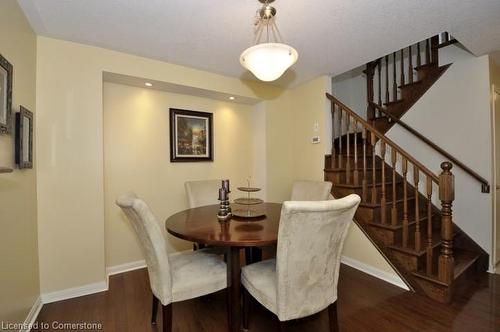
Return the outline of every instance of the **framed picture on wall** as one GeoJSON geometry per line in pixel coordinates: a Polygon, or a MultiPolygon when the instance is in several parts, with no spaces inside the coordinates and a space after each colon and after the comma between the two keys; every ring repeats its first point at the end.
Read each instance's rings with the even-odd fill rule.
{"type": "Polygon", "coordinates": [[[0,134],[6,133],[10,133],[11,129],[11,122],[12,100],[12,91],[13,69],[12,65],[0,54],[0,134]]]}
{"type": "Polygon", "coordinates": [[[20,106],[20,112],[16,113],[16,120],[15,143],[15,159],[16,163],[20,169],[31,168],[33,167],[33,113],[22,106],[20,106]]]}
{"type": "Polygon", "coordinates": [[[170,158],[171,162],[188,162],[213,161],[213,113],[202,112],[170,108],[170,158]]]}

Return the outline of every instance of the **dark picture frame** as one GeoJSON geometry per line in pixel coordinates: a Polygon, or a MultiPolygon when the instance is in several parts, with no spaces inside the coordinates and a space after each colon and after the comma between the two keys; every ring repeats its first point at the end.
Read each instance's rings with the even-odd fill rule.
{"type": "Polygon", "coordinates": [[[13,71],[13,67],[0,53],[0,134],[9,134],[11,131],[12,99],[12,91],[13,71]]]}
{"type": "Polygon", "coordinates": [[[212,113],[170,108],[170,162],[202,162],[213,161],[213,115],[212,113]]]}
{"type": "Polygon", "coordinates": [[[33,113],[27,109],[20,105],[20,111],[16,115],[15,145],[15,161],[20,169],[33,168],[33,113]]]}

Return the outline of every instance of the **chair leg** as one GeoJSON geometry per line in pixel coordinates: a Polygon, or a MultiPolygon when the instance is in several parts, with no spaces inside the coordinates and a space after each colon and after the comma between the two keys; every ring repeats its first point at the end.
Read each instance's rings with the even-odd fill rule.
{"type": "Polygon", "coordinates": [[[155,295],[153,295],[152,309],[151,324],[156,324],[156,320],[158,308],[158,304],[159,300],[157,299],[155,295]]]}
{"type": "Polygon", "coordinates": [[[329,305],[328,310],[329,318],[329,322],[330,332],[338,332],[339,330],[338,321],[337,302],[337,301],[329,305]]]}
{"type": "Polygon", "coordinates": [[[162,305],[163,325],[163,332],[171,332],[172,330],[172,304],[165,305],[167,306],[162,305]]]}
{"type": "Polygon", "coordinates": [[[227,312],[226,312],[228,327],[228,331],[232,330],[231,329],[231,303],[232,303],[229,290],[229,286],[227,289],[226,287],[226,306],[227,312]]]}
{"type": "Polygon", "coordinates": [[[251,305],[250,300],[250,295],[247,290],[243,287],[243,328],[246,330],[250,329],[249,328],[249,314],[251,305]]]}
{"type": "Polygon", "coordinates": [[[279,327],[279,332],[285,332],[286,330],[286,321],[279,321],[278,319],[279,327]]]}

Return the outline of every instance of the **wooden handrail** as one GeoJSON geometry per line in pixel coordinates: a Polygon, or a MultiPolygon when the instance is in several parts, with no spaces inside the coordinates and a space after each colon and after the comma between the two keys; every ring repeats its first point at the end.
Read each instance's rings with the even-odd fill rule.
{"type": "Polygon", "coordinates": [[[382,107],[375,103],[370,101],[371,106],[376,108],[383,113],[393,121],[417,137],[421,140],[444,156],[454,164],[458,166],[471,176],[481,183],[481,191],[484,193],[490,193],[490,186],[488,181],[456,158],[452,155],[437,145],[407,124],[401,120],[394,116],[388,112],[382,107]]]}
{"type": "Polygon", "coordinates": [[[418,161],[409,154],[398,145],[381,133],[374,127],[364,119],[353,111],[347,106],[341,102],[336,98],[330,94],[326,92],[326,97],[330,100],[335,103],[348,113],[365,127],[372,133],[380,139],[386,142],[385,143],[394,148],[411,163],[419,168],[423,173],[432,178],[435,183],[439,183],[439,177],[418,161]]]}

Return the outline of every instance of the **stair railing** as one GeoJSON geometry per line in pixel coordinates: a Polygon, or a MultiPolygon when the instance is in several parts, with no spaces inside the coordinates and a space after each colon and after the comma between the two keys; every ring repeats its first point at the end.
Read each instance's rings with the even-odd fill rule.
{"type": "Polygon", "coordinates": [[[426,137],[403,121],[394,116],[378,105],[373,105],[377,109],[391,120],[399,125],[421,140],[435,150],[441,154],[453,163],[453,164],[458,166],[468,174],[474,178],[481,183],[481,191],[484,193],[490,193],[490,186],[488,181],[455,157],[434,143],[426,137]]]}
{"type": "MultiPolygon", "coordinates": [[[[367,63],[365,71],[367,78],[367,118],[371,121],[380,116],[379,110],[371,103],[373,103],[381,107],[391,103],[396,103],[399,101],[398,88],[407,85],[412,84],[416,81],[415,76],[415,69],[425,65],[438,64],[438,49],[440,46],[440,36],[436,35],[423,41],[408,46],[396,52],[391,53],[371,62],[367,63]],[[376,78],[376,92],[374,82],[375,76],[376,78]],[[414,68],[414,59],[416,65],[414,68]]],[[[449,34],[447,34],[447,40],[441,39],[442,42],[450,43],[449,34]]]]}
{"type": "Polygon", "coordinates": [[[450,284],[453,279],[454,260],[453,255],[453,238],[452,205],[454,198],[454,177],[451,172],[452,164],[448,162],[441,163],[442,173],[437,176],[395,143],[378,131],[368,122],[330,94],[326,92],[326,96],[331,102],[332,130],[332,147],[329,166],[333,169],[345,169],[347,182],[362,187],[362,204],[380,205],[379,222],[387,226],[402,226],[402,245],[406,248],[412,247],[417,251],[426,250],[426,260],[425,269],[428,276],[437,276],[440,281],[450,284]],[[432,234],[434,214],[432,201],[435,194],[434,188],[437,188],[438,197],[441,202],[441,237],[442,243],[437,261],[437,272],[435,266],[432,234]],[[390,151],[390,164],[392,168],[391,174],[387,174],[385,163],[387,147],[390,151]],[[420,174],[425,184],[425,195],[421,201],[419,189],[420,174]],[[413,188],[409,188],[408,169],[413,173],[413,188]],[[409,226],[415,227],[414,239],[409,238],[409,226]],[[415,220],[409,221],[409,209],[413,209],[415,216],[415,220]],[[427,221],[425,230],[421,230],[421,224],[423,220],[427,221]],[[375,153],[377,144],[379,148],[378,159],[375,153]],[[366,155],[369,148],[372,152],[371,156],[366,155]],[[400,200],[397,195],[402,191],[402,196],[400,200]],[[378,168],[380,172],[380,179],[377,178],[378,168]],[[361,146],[361,152],[358,154],[358,146],[361,146]],[[385,181],[392,176],[392,182],[385,181]],[[413,206],[409,206],[409,201],[413,201],[413,206]],[[400,164],[399,173],[396,167],[400,164]],[[361,135],[361,142],[357,141],[361,135]],[[419,215],[423,212],[423,218],[419,215]]]}

